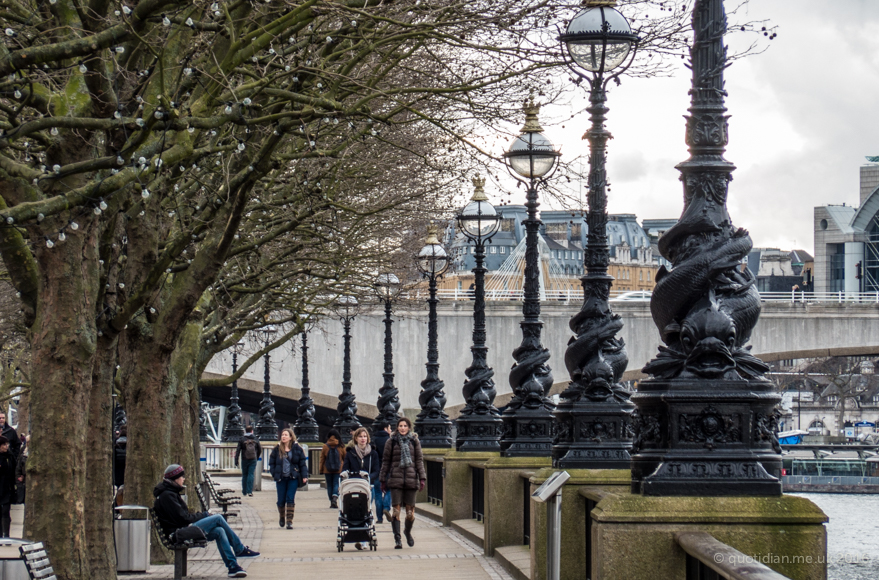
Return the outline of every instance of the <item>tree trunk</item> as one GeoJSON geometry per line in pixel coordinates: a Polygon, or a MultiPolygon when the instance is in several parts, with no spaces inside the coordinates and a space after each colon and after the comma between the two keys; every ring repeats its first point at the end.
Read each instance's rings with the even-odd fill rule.
{"type": "Polygon", "coordinates": [[[28,462],[28,503],[26,527],[30,538],[45,543],[57,576],[65,580],[86,580],[91,578],[88,550],[95,543],[87,541],[85,512],[87,489],[86,467],[89,420],[89,396],[97,337],[95,317],[99,281],[97,243],[93,227],[83,227],[77,232],[70,232],[67,241],[50,248],[38,243],[34,249],[39,266],[39,289],[35,321],[31,330],[32,366],[31,401],[40,401],[30,407],[30,422],[39,427],[32,430],[32,442],[28,462]]]}

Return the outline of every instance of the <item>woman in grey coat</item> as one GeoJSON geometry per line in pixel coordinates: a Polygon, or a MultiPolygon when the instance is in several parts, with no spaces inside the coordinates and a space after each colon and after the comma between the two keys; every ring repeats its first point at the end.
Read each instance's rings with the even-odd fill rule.
{"type": "Polygon", "coordinates": [[[415,517],[415,501],[417,492],[424,488],[426,480],[426,472],[423,461],[421,445],[416,434],[412,430],[411,420],[404,417],[398,421],[396,430],[385,446],[380,477],[383,491],[390,490],[392,507],[391,523],[394,534],[396,549],[401,549],[400,518],[401,505],[405,506],[406,514],[404,531],[409,547],[414,546],[414,539],[411,533],[415,517]]]}

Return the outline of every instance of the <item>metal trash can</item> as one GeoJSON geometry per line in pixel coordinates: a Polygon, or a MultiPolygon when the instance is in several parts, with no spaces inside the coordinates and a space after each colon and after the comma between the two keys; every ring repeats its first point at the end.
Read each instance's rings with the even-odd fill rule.
{"type": "Polygon", "coordinates": [[[117,514],[114,520],[114,528],[117,562],[117,572],[148,572],[150,565],[150,528],[149,509],[143,506],[131,505],[125,505],[114,508],[117,514]],[[123,520],[123,512],[127,512],[128,517],[123,520]]]}
{"type": "Polygon", "coordinates": [[[33,541],[13,538],[2,538],[0,541],[0,580],[29,580],[30,577],[24,560],[21,557],[19,549],[21,545],[33,544],[33,541]]]}

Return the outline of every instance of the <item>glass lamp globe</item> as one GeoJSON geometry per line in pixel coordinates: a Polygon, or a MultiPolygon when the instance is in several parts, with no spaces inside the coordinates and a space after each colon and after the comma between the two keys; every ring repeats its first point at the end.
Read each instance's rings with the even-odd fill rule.
{"type": "Polygon", "coordinates": [[[429,228],[425,246],[421,249],[416,258],[416,264],[420,272],[429,276],[438,276],[442,274],[447,270],[450,261],[447,253],[440,243],[437,237],[437,227],[432,225],[429,228]]]}
{"type": "Polygon", "coordinates": [[[549,139],[540,132],[527,132],[516,137],[505,155],[512,169],[521,176],[528,178],[537,178],[542,177],[551,171],[558,155],[549,139]]]}
{"type": "Polygon", "coordinates": [[[336,301],[336,308],[339,314],[346,317],[355,315],[359,305],[357,300],[354,296],[339,296],[336,301]]]}
{"type": "Polygon", "coordinates": [[[395,275],[391,273],[386,273],[378,276],[375,283],[375,290],[380,299],[387,301],[393,300],[400,293],[401,285],[399,278],[395,275]]]}
{"type": "Polygon", "coordinates": [[[638,40],[637,35],[633,34],[629,24],[623,15],[610,6],[586,7],[572,19],[565,32],[560,38],[566,44],[568,52],[573,61],[583,68],[591,72],[599,72],[610,71],[620,66],[629,54],[632,47],[638,40]]]}
{"type": "Polygon", "coordinates": [[[474,186],[474,193],[470,202],[457,217],[458,227],[467,235],[472,238],[483,239],[489,238],[495,234],[499,228],[500,218],[495,209],[489,202],[484,190],[485,179],[475,178],[473,182],[474,186]]]}

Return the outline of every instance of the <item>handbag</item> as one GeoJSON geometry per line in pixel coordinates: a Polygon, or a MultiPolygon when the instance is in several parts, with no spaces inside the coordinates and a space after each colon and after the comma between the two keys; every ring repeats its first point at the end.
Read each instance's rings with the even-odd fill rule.
{"type": "Polygon", "coordinates": [[[190,525],[176,530],[173,535],[173,540],[177,543],[183,544],[203,541],[207,541],[207,538],[203,530],[196,526],[190,525]]]}

